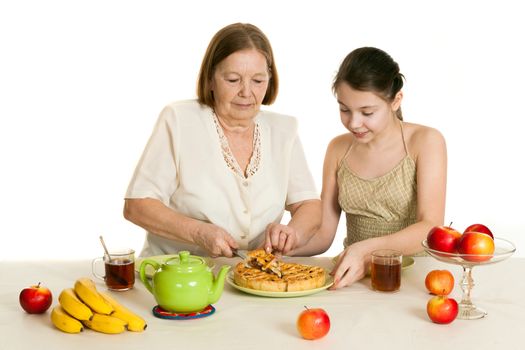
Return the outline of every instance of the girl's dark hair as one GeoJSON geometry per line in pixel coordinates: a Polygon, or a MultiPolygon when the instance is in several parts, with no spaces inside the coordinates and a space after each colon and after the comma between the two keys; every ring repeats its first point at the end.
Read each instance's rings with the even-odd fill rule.
{"type": "MultiPolygon", "coordinates": [[[[403,87],[404,77],[400,72],[398,64],[392,58],[389,54],[375,47],[363,47],[356,49],[346,56],[339,68],[338,72],[334,80],[332,88],[335,94],[336,88],[343,82],[347,83],[354,89],[361,91],[369,91],[376,94],[387,102],[392,102],[397,94],[403,87]]],[[[396,118],[403,120],[401,108],[396,111],[396,118]]]]}
{"type": "Polygon", "coordinates": [[[265,34],[257,27],[248,23],[235,23],[227,26],[218,31],[211,40],[203,59],[201,66],[197,84],[197,96],[200,103],[213,108],[215,102],[213,96],[211,89],[211,80],[217,66],[220,62],[230,55],[236,52],[247,49],[256,49],[266,57],[270,79],[266,93],[261,104],[268,105],[273,103],[277,97],[279,82],[277,70],[271,45],[265,34]]]}

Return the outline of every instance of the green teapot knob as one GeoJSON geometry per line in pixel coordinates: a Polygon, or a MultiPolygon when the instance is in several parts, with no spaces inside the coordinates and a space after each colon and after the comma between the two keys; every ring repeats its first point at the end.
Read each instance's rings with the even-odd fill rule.
{"type": "Polygon", "coordinates": [[[190,252],[188,251],[180,251],[179,254],[179,258],[180,264],[188,265],[188,259],[189,261],[190,252]]]}

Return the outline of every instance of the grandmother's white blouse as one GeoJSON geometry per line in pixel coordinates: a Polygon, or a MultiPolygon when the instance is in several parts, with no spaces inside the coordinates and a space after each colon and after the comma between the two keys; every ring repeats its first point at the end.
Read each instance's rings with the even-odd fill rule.
{"type": "MultiPolygon", "coordinates": [[[[181,214],[220,226],[232,235],[243,249],[253,249],[262,243],[266,226],[273,222],[280,222],[286,205],[310,199],[319,199],[315,184],[308,167],[297,130],[296,118],[262,110],[256,118],[260,135],[260,157],[256,172],[247,178],[236,173],[226,162],[211,108],[201,105],[195,100],[173,102],[163,109],[136,169],[126,193],[126,198],[155,198],[181,214]]],[[[205,255],[205,251],[195,245],[166,239],[148,232],[141,256],[171,254],[181,250],[188,250],[194,254],[205,255]]]]}

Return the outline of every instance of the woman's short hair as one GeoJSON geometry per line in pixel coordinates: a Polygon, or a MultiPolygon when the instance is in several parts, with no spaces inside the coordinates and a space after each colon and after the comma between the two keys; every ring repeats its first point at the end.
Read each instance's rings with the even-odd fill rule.
{"type": "Polygon", "coordinates": [[[266,59],[270,78],[267,90],[263,100],[261,104],[270,105],[275,101],[278,91],[278,75],[272,49],[269,40],[259,28],[251,24],[245,23],[236,23],[227,26],[218,31],[211,40],[202,61],[197,84],[197,96],[199,102],[213,108],[215,102],[211,88],[211,83],[213,75],[218,64],[230,55],[236,52],[247,49],[257,49],[266,59]]]}

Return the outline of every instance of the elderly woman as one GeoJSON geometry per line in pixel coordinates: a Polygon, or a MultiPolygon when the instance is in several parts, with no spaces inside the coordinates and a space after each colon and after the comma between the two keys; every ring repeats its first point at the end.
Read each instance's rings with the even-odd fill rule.
{"type": "Polygon", "coordinates": [[[264,34],[254,25],[237,23],[222,28],[212,39],[204,56],[199,75],[197,92],[198,100],[182,101],[170,104],[162,111],[137,167],[126,194],[124,212],[125,218],[147,230],[146,240],[141,256],[172,253],[183,249],[199,255],[224,256],[231,257],[235,249],[251,249],[262,247],[285,254],[297,246],[305,244],[320,225],[321,207],[315,185],[307,164],[297,130],[297,121],[292,117],[261,110],[261,104],[269,105],[276,99],[278,88],[278,75],[270,43],[264,34]],[[285,209],[291,213],[291,220],[285,225],[280,223],[285,209]]]}

